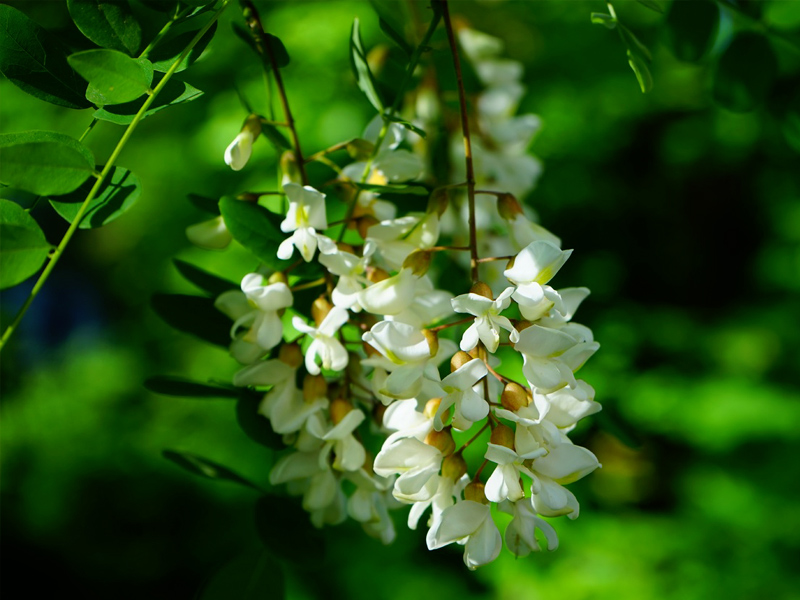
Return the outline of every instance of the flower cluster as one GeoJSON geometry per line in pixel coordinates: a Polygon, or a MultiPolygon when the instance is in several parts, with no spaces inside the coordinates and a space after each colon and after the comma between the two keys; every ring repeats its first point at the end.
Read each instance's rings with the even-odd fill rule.
{"type": "MultiPolygon", "coordinates": [[[[261,393],[259,411],[288,447],[269,472],[271,484],[286,484],[289,493],[300,497],[315,526],[340,523],[348,517],[360,522],[367,533],[388,544],[396,536],[389,510],[409,505],[408,527],[427,526],[427,545],[432,551],[455,542],[464,546],[464,562],[471,570],[497,558],[504,543],[517,557],[559,545],[549,517],[578,517],[579,502],[565,486],[600,466],[592,451],[574,444],[567,435],[581,418],[599,411],[592,388],[575,374],[599,347],[590,329],[571,320],[589,291],[585,288],[554,289],[549,284],[573,252],[562,249],[558,238],[529,219],[515,196],[532,190],[541,167],[525,150],[540,123],[534,115],[514,116],[522,93],[520,64],[500,58],[500,40],[463,28],[460,41],[486,89],[478,96],[473,145],[480,203],[476,205],[474,184],[433,185],[418,126],[438,110],[405,122],[388,111],[377,115],[358,139],[331,149],[347,147],[354,162],[341,167],[326,159],[336,173],[337,199],[346,201],[345,219],[330,223],[331,199],[310,184],[304,171],[285,166],[280,193],[285,200],[275,258],[292,265],[283,270],[253,272],[242,278],[241,289],[220,294],[215,306],[232,319],[230,353],[242,366],[232,383],[261,393]],[[456,265],[468,250],[474,280],[466,293],[453,294],[439,287],[444,272],[456,265]],[[430,195],[426,211],[400,211],[391,198],[411,186],[430,195]],[[294,274],[295,267],[315,268],[315,279],[294,274]],[[481,215],[480,240],[466,225],[481,215]],[[498,525],[507,520],[503,537],[498,525]],[[478,281],[479,266],[487,276],[478,281]]],[[[235,171],[244,167],[261,126],[251,117],[224,156],[235,171]]],[[[417,107],[430,101],[430,93],[423,88],[417,93],[417,107]]]]}

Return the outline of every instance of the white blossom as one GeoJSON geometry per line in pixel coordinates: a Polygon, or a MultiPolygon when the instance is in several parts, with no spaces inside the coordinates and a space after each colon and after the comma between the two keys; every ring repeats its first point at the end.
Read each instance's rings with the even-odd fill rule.
{"type": "Polygon", "coordinates": [[[347,310],[341,307],[333,306],[317,328],[311,327],[304,322],[300,317],[294,316],[291,323],[295,329],[313,338],[305,354],[305,366],[309,374],[317,375],[322,371],[316,361],[317,357],[321,358],[322,369],[337,371],[344,369],[348,363],[348,353],[336,336],[340,328],[348,319],[347,310]]]}
{"type": "Polygon", "coordinates": [[[455,297],[452,301],[453,308],[456,312],[472,314],[477,318],[464,333],[460,344],[461,350],[467,352],[475,348],[480,340],[489,352],[494,353],[497,349],[500,340],[499,329],[509,330],[509,339],[513,342],[517,342],[519,334],[507,317],[498,314],[509,306],[514,288],[506,288],[495,300],[493,300],[472,292],[455,297]]]}

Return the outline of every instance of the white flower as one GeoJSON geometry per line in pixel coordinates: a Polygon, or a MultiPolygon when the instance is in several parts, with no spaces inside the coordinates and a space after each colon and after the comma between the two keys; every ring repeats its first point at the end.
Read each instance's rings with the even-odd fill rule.
{"type": "Polygon", "coordinates": [[[245,129],[238,134],[226,149],[224,155],[225,163],[231,167],[233,171],[239,171],[246,165],[251,155],[254,138],[253,134],[249,129],[245,129]]]}
{"type": "Polygon", "coordinates": [[[394,276],[373,284],[360,291],[357,296],[359,305],[368,312],[380,315],[396,315],[407,309],[411,304],[415,297],[417,279],[411,268],[405,268],[400,270],[398,274],[394,276]]]}
{"type": "Polygon", "coordinates": [[[574,388],[565,387],[547,394],[540,394],[535,389],[533,394],[534,404],[541,415],[559,428],[571,428],[583,417],[599,412],[602,408],[600,404],[594,401],[595,390],[584,381],[578,380],[574,388]]]}
{"type": "Polygon", "coordinates": [[[394,497],[403,502],[412,502],[428,500],[434,490],[426,489],[426,485],[431,478],[438,475],[443,458],[442,453],[436,448],[426,444],[414,437],[407,437],[393,440],[384,444],[374,461],[374,470],[376,474],[386,477],[393,475],[400,475],[395,481],[393,493],[394,497]]]}
{"type": "Polygon", "coordinates": [[[352,409],[343,417],[341,421],[329,428],[323,422],[321,418],[309,418],[307,427],[310,433],[326,442],[318,454],[320,466],[329,464],[328,456],[332,450],[334,454],[333,468],[342,471],[357,471],[363,467],[366,456],[365,449],[358,440],[354,437],[353,432],[365,419],[364,413],[357,409],[352,409]]]}
{"type": "Polygon", "coordinates": [[[226,248],[233,239],[225,224],[221,215],[212,219],[188,226],[185,231],[187,237],[191,243],[199,247],[207,249],[217,250],[226,248]]]}
{"type": "Polygon", "coordinates": [[[428,415],[424,412],[418,410],[417,401],[413,400],[391,402],[384,413],[383,420],[383,427],[392,432],[386,440],[385,445],[399,438],[413,437],[421,441],[433,430],[433,417],[428,415]]]}
{"type": "Polygon", "coordinates": [[[428,275],[416,278],[416,283],[413,300],[406,309],[396,314],[388,315],[386,319],[408,324],[418,328],[422,328],[441,320],[453,314],[451,302],[454,296],[445,290],[435,289],[428,275]]]}
{"type": "Polygon", "coordinates": [[[490,506],[469,500],[464,500],[444,510],[438,523],[434,525],[428,538],[428,549],[433,550],[457,541],[465,541],[464,561],[469,569],[473,570],[496,559],[502,547],[502,540],[499,531],[492,518],[490,506]]]}
{"type": "Polygon", "coordinates": [[[439,220],[438,215],[435,211],[430,213],[412,213],[396,219],[385,220],[380,223],[369,228],[367,232],[367,241],[375,244],[384,260],[391,269],[400,269],[405,258],[416,249],[427,249],[436,245],[439,235],[439,220]]]}
{"type": "Polygon", "coordinates": [[[348,319],[347,310],[341,307],[333,306],[317,328],[309,327],[300,317],[294,316],[292,322],[295,329],[314,338],[305,353],[305,366],[309,374],[318,375],[321,371],[315,360],[319,356],[324,369],[337,371],[346,368],[348,361],[348,355],[346,350],[339,340],[335,337],[339,329],[348,319]]]}
{"type": "Polygon", "coordinates": [[[486,459],[498,464],[485,484],[485,492],[487,499],[493,502],[501,502],[506,499],[514,502],[521,499],[524,495],[520,482],[520,474],[523,473],[532,477],[533,475],[523,463],[527,460],[540,456],[547,451],[542,448],[536,448],[521,455],[513,449],[501,445],[489,443],[485,455],[486,459]]]}
{"type": "Polygon", "coordinates": [[[494,353],[499,345],[500,338],[498,329],[502,328],[510,332],[509,339],[513,342],[517,342],[519,334],[507,318],[498,314],[509,306],[514,288],[508,287],[500,294],[497,299],[493,300],[472,292],[455,297],[452,301],[453,308],[456,312],[472,314],[477,318],[464,333],[460,344],[461,350],[467,352],[475,348],[480,340],[489,352],[494,353]]]}
{"type": "Polygon", "coordinates": [[[286,260],[291,257],[295,246],[307,263],[311,260],[318,246],[323,254],[335,251],[335,243],[329,238],[317,232],[328,228],[325,210],[325,195],[310,186],[301,186],[295,183],[285,183],[283,188],[289,201],[289,208],[285,218],[280,227],[284,233],[294,233],[280,244],[277,253],[278,258],[286,260]]]}
{"type": "Polygon", "coordinates": [[[215,300],[215,307],[235,320],[231,330],[231,336],[235,339],[238,328],[247,328],[247,331],[241,339],[264,350],[268,350],[276,346],[282,339],[283,332],[282,323],[276,312],[292,305],[293,301],[292,293],[285,283],[279,282],[265,285],[263,276],[257,273],[250,273],[243,278],[241,285],[242,292],[230,291],[222,294],[215,300]]]}
{"type": "Polygon", "coordinates": [[[549,241],[539,240],[531,243],[521,250],[516,256],[512,267],[503,271],[506,278],[517,286],[512,297],[518,303],[523,317],[532,321],[539,319],[550,311],[555,305],[558,311],[561,307],[561,299],[558,293],[549,286],[544,285],[551,280],[571,255],[572,250],[563,251],[556,245],[549,241]]]}
{"type": "Polygon", "coordinates": [[[365,244],[363,256],[359,257],[351,253],[337,249],[329,254],[323,254],[319,256],[319,262],[325,266],[330,273],[339,276],[338,282],[332,293],[331,298],[334,305],[350,309],[357,313],[362,309],[358,302],[358,293],[369,283],[364,274],[375,245],[365,244]]]}
{"type": "Polygon", "coordinates": [[[294,452],[279,459],[272,468],[269,478],[271,484],[276,485],[289,482],[298,482],[302,484],[303,494],[303,508],[309,512],[324,509],[335,501],[339,487],[339,483],[328,465],[320,465],[319,452],[310,451],[308,452],[294,452]]]}
{"type": "Polygon", "coordinates": [[[529,501],[524,499],[513,503],[506,501],[497,506],[500,510],[514,516],[507,527],[504,536],[507,548],[518,557],[524,557],[532,552],[539,552],[541,548],[535,534],[537,529],[544,533],[547,549],[552,552],[557,549],[559,544],[557,535],[553,527],[546,521],[536,516],[529,501]]]}
{"type": "Polygon", "coordinates": [[[444,426],[442,417],[451,406],[455,405],[452,423],[456,429],[464,431],[470,428],[474,422],[484,419],[489,411],[489,405],[483,397],[472,389],[488,372],[486,365],[482,360],[474,359],[467,362],[442,380],[441,387],[444,393],[434,419],[434,427],[439,432],[444,426]]]}
{"type": "Polygon", "coordinates": [[[574,387],[576,383],[572,369],[561,357],[569,349],[575,346],[577,342],[575,338],[557,329],[547,328],[537,325],[533,325],[520,332],[518,341],[514,345],[515,350],[523,354],[523,372],[529,384],[543,393],[553,391],[566,384],[574,387]]]}

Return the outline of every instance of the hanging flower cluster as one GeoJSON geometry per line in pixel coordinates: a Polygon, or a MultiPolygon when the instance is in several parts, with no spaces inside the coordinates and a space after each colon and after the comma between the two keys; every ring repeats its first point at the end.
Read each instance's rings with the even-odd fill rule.
{"type": "MultiPolygon", "coordinates": [[[[575,374],[599,347],[588,328],[571,320],[590,290],[583,288],[554,289],[550,283],[573,251],[561,249],[560,239],[532,221],[515,197],[531,191],[542,167],[525,151],[540,122],[534,115],[514,115],[523,92],[521,64],[501,58],[501,41],[468,28],[460,30],[460,43],[485,87],[477,99],[471,157],[467,152],[467,170],[475,179],[460,183],[465,174],[456,167],[452,183],[434,182],[421,126],[445,110],[444,103],[431,110],[433,89],[421,84],[412,103],[426,112],[400,119],[397,110],[372,101],[380,111],[360,137],[312,156],[335,169],[336,201],[309,183],[297,141],[281,162],[283,210],[278,214],[253,205],[253,216],[275,225],[272,231],[264,268],[242,278],[240,289],[219,294],[214,305],[232,320],[230,353],[242,366],[232,382],[262,395],[258,410],[287,446],[268,475],[271,484],[286,484],[289,493],[300,497],[315,526],[338,524],[349,517],[361,523],[367,533],[389,544],[397,535],[388,511],[409,505],[408,527],[427,526],[427,547],[432,550],[455,542],[464,546],[464,562],[471,570],[497,558],[503,543],[517,556],[557,547],[558,540],[549,518],[580,513],[577,498],[565,487],[600,466],[593,452],[574,444],[567,435],[581,418],[599,411],[592,388],[575,374]],[[403,210],[394,198],[401,194],[428,195],[427,210],[403,210]],[[459,263],[471,268],[472,280],[457,296],[442,288],[457,289],[459,263]],[[347,147],[353,161],[340,167],[326,155],[347,147]],[[498,524],[498,510],[511,516],[502,536],[498,524]],[[330,217],[340,199],[345,202],[344,219],[330,217]]],[[[253,115],[225,152],[225,160],[234,171],[244,168],[266,121],[253,115]]],[[[223,209],[223,221],[193,227],[249,243],[223,209]]],[[[255,201],[260,195],[244,194],[240,202],[255,201]]],[[[453,165],[465,159],[453,147],[453,165]]],[[[247,237],[256,225],[247,222],[247,237]]]]}

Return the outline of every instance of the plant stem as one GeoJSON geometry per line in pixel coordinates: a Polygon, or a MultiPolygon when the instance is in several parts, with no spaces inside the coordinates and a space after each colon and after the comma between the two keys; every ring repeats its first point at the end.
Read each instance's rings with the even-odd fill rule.
{"type": "Polygon", "coordinates": [[[49,261],[42,272],[22,307],[0,339],[0,350],[1,352],[16,329],[62,255],[75,232],[78,228],[91,203],[101,188],[106,178],[113,168],[116,161],[141,120],[158,95],[166,85],[181,63],[206,32],[217,20],[230,1],[226,0],[206,25],[196,34],[170,68],[136,114],[112,153],[61,241],[52,254],[49,261]]]}
{"type": "MultiPolygon", "coordinates": [[[[141,53],[138,58],[146,58],[151,50],[155,47],[168,32],[171,27],[177,20],[181,19],[197,7],[187,6],[184,10],[174,15],[164,26],[155,37],[141,53]]],[[[212,23],[217,20],[215,16],[210,23],[212,23]]],[[[224,4],[222,8],[224,9],[224,4]]]]}
{"type": "Polygon", "coordinates": [[[471,276],[474,283],[478,281],[478,264],[475,195],[475,181],[466,98],[458,49],[450,16],[448,2],[447,0],[439,0],[442,6],[442,12],[455,70],[458,90],[461,121],[466,163],[467,196],[468,200],[469,219],[468,223],[469,229],[471,262],[471,276]]]}

